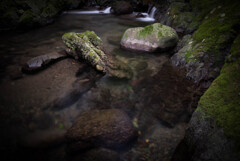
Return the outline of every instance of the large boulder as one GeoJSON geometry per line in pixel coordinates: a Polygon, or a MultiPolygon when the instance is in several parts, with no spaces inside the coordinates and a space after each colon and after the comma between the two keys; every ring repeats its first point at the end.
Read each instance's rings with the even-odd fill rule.
{"type": "Polygon", "coordinates": [[[159,50],[164,51],[173,47],[177,44],[178,40],[178,36],[175,30],[168,26],[163,25],[159,23],[154,23],[156,24],[149,25],[145,27],[130,28],[126,30],[121,40],[121,46],[124,48],[128,49],[141,51],[154,52],[159,50]]]}
{"type": "Polygon", "coordinates": [[[66,137],[69,144],[69,148],[71,152],[79,150],[86,149],[92,147],[101,147],[116,148],[120,147],[124,145],[133,139],[136,133],[136,130],[133,125],[131,120],[125,112],[121,110],[115,109],[107,109],[105,110],[90,110],[82,113],[74,122],[71,128],[67,132],[66,137]]]}
{"type": "Polygon", "coordinates": [[[132,73],[131,69],[127,65],[120,61],[115,59],[111,56],[106,54],[103,50],[103,44],[101,39],[92,31],[87,31],[83,33],[75,33],[73,32],[69,33],[65,33],[62,37],[63,41],[69,49],[67,53],[72,56],[76,59],[78,60],[80,58],[84,59],[88,62],[97,70],[106,73],[111,77],[124,78],[130,79],[132,77],[132,73]]]}
{"type": "Polygon", "coordinates": [[[112,7],[111,10],[114,14],[119,15],[125,14],[129,14],[133,12],[133,9],[131,3],[126,1],[117,1],[113,3],[111,7],[112,7]]]}

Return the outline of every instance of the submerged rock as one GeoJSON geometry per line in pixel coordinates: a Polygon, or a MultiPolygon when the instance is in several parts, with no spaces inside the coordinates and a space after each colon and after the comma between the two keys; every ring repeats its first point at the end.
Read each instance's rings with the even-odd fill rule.
{"type": "Polygon", "coordinates": [[[124,145],[130,141],[135,137],[136,131],[131,121],[131,120],[125,112],[117,109],[109,109],[105,110],[92,110],[84,112],[74,121],[73,125],[67,132],[66,137],[69,144],[69,148],[71,152],[92,147],[103,147],[116,148],[120,147],[124,145]]]}
{"type": "Polygon", "coordinates": [[[44,68],[48,65],[54,62],[55,61],[68,57],[67,56],[65,52],[66,51],[60,51],[62,52],[52,52],[52,53],[39,56],[33,58],[28,61],[22,69],[23,72],[28,73],[33,73],[38,71],[44,68]]]}
{"type": "Polygon", "coordinates": [[[119,15],[125,14],[129,14],[133,12],[133,9],[131,3],[126,1],[117,1],[112,4],[112,9],[111,9],[114,14],[119,15]]]}
{"type": "Polygon", "coordinates": [[[129,49],[141,51],[153,52],[158,50],[162,50],[163,51],[173,47],[177,44],[178,40],[178,36],[175,30],[168,26],[163,25],[159,23],[157,23],[144,27],[130,28],[126,30],[121,40],[121,46],[127,49],[129,49]]]}
{"type": "Polygon", "coordinates": [[[76,59],[80,59],[81,58],[85,60],[91,64],[96,70],[106,73],[111,77],[124,78],[130,79],[132,77],[132,73],[131,69],[127,65],[120,61],[115,59],[109,55],[106,55],[104,51],[103,50],[103,44],[101,39],[92,31],[86,31],[83,33],[76,33],[72,32],[70,33],[66,33],[62,36],[63,41],[70,50],[69,50],[68,54],[72,56],[76,59]]]}

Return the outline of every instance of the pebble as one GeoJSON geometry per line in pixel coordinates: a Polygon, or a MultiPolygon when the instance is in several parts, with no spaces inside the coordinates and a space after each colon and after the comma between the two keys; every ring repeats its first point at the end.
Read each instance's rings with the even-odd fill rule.
{"type": "Polygon", "coordinates": [[[216,8],[215,8],[209,13],[213,14],[215,12],[216,8]]]}
{"type": "Polygon", "coordinates": [[[225,17],[225,15],[227,14],[223,13],[219,16],[224,17],[225,17]]]}

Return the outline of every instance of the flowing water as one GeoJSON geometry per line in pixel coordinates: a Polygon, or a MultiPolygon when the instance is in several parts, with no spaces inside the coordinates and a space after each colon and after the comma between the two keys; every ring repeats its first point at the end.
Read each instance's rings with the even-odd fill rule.
{"type": "MultiPolygon", "coordinates": [[[[6,33],[1,36],[0,45],[1,78],[0,83],[0,122],[1,130],[0,139],[1,151],[5,153],[2,157],[8,160],[12,159],[37,160],[69,160],[65,150],[65,144],[64,135],[78,114],[85,110],[94,109],[103,109],[116,108],[125,110],[138,127],[138,138],[132,143],[125,148],[116,151],[118,157],[122,160],[130,160],[134,161],[145,160],[169,160],[173,154],[176,147],[183,137],[185,129],[199,96],[195,92],[196,87],[189,81],[185,79],[182,73],[171,65],[169,59],[172,53],[138,53],[126,51],[120,48],[120,43],[121,37],[127,28],[139,26],[145,26],[150,23],[138,21],[132,16],[117,17],[112,15],[101,14],[93,15],[72,14],[77,12],[69,12],[60,16],[53,24],[23,33],[17,33],[13,32],[6,33]],[[133,71],[134,75],[132,80],[119,80],[110,78],[96,71],[83,61],[79,61],[69,58],[59,61],[40,72],[32,75],[22,74],[21,69],[25,62],[34,57],[56,51],[61,51],[64,47],[61,37],[65,32],[83,32],[90,29],[103,39],[105,51],[113,55],[119,60],[129,65],[133,71]]],[[[87,155],[80,155],[80,160],[89,160],[87,155]]],[[[98,155],[98,153],[87,153],[91,156],[98,155]]],[[[70,156],[73,160],[76,156],[70,156]]]]}
{"type": "Polygon", "coordinates": [[[137,18],[137,20],[147,22],[154,22],[155,20],[154,15],[155,17],[155,13],[157,9],[156,7],[150,5],[147,13],[140,13],[145,17],[137,18]]]}

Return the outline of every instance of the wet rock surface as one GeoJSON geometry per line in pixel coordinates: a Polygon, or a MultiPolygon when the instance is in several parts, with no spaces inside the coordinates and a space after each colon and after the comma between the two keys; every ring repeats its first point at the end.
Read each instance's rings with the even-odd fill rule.
{"type": "Polygon", "coordinates": [[[173,47],[177,44],[178,40],[178,36],[175,30],[168,26],[163,25],[159,23],[155,23],[155,24],[150,25],[143,28],[141,27],[135,28],[131,28],[125,31],[125,32],[121,40],[121,45],[123,48],[135,50],[140,51],[155,52],[158,50],[165,51],[173,47]]]}
{"type": "Polygon", "coordinates": [[[111,6],[112,13],[118,15],[129,14],[133,12],[133,8],[130,2],[126,1],[118,1],[114,2],[111,6]]]}
{"type": "Polygon", "coordinates": [[[117,109],[109,109],[105,110],[92,110],[81,113],[78,117],[74,122],[72,127],[67,131],[66,138],[69,143],[69,147],[70,151],[75,151],[86,149],[92,147],[97,147],[99,146],[113,148],[118,148],[125,145],[131,141],[136,135],[136,130],[133,125],[131,120],[125,112],[117,109]]]}
{"type": "Polygon", "coordinates": [[[172,64],[185,68],[187,77],[188,77],[208,89],[201,98],[199,102],[196,110],[193,114],[184,139],[179,146],[173,160],[188,160],[195,161],[202,160],[204,161],[211,160],[215,161],[220,160],[239,160],[239,138],[238,134],[239,128],[235,122],[239,122],[238,111],[235,111],[235,104],[239,104],[239,99],[235,98],[237,95],[238,83],[232,83],[235,82],[239,82],[239,74],[236,72],[239,67],[239,63],[238,58],[228,61],[234,54],[239,53],[239,45],[234,46],[239,43],[239,35],[232,35],[231,31],[236,31],[234,27],[225,28],[223,31],[222,29],[227,24],[223,22],[228,21],[228,26],[238,25],[239,18],[235,17],[240,4],[236,1],[232,4],[224,3],[224,5],[219,1],[213,4],[204,2],[201,3],[201,10],[199,4],[192,1],[192,7],[206,16],[199,22],[200,25],[191,37],[187,36],[182,39],[187,43],[172,58],[172,64]],[[216,35],[215,37],[211,37],[210,35],[216,35]]]}
{"type": "Polygon", "coordinates": [[[22,67],[23,72],[28,73],[33,73],[39,71],[43,69],[52,63],[53,63],[59,60],[66,58],[67,56],[66,52],[63,50],[64,51],[50,53],[45,55],[43,55],[30,59],[23,68],[22,67]]]}
{"type": "Polygon", "coordinates": [[[219,159],[227,161],[237,161],[240,159],[239,158],[236,153],[237,152],[232,149],[235,149],[235,145],[234,141],[227,137],[224,133],[224,132],[223,128],[216,126],[213,119],[211,118],[204,118],[204,114],[199,111],[195,111],[191,119],[190,124],[186,131],[186,134],[184,138],[179,145],[175,153],[173,160],[174,161],[189,160],[190,157],[192,161],[202,160],[203,161],[213,160],[214,161],[218,161],[219,159]]]}

